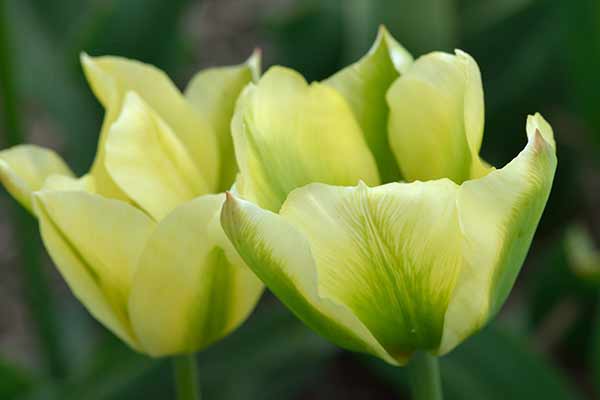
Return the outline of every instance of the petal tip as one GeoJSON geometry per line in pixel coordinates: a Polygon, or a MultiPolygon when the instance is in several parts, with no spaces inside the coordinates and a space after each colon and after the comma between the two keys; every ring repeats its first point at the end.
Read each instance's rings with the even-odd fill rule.
{"type": "Polygon", "coordinates": [[[91,61],[92,57],[86,52],[85,51],[81,51],[79,54],[80,61],[83,65],[84,64],[91,61]]]}
{"type": "Polygon", "coordinates": [[[249,58],[247,59],[246,64],[251,72],[253,82],[257,82],[260,79],[262,60],[262,52],[263,54],[262,48],[256,47],[253,51],[249,58]]]}
{"type": "Polygon", "coordinates": [[[551,149],[555,149],[556,147],[553,130],[551,126],[539,112],[536,113],[527,117],[526,129],[528,137],[533,143],[536,149],[541,149],[542,144],[548,145],[551,149]]]}

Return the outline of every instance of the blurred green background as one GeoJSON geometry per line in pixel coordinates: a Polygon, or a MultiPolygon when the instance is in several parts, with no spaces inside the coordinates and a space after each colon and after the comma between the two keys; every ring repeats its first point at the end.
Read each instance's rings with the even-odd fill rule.
{"type": "MultiPolygon", "coordinates": [[[[142,60],[164,69],[181,86],[201,67],[240,63],[257,47],[263,48],[264,65],[281,64],[296,68],[310,80],[320,80],[363,55],[374,39],[378,25],[382,23],[416,56],[435,50],[463,49],[473,55],[481,67],[486,101],[486,128],[482,153],[493,165],[500,166],[512,159],[525,144],[525,115],[539,111],[553,124],[558,144],[559,165],[551,197],[517,285],[497,321],[441,360],[443,386],[448,399],[600,399],[600,288],[596,273],[580,274],[564,243],[570,227],[579,223],[597,246],[600,233],[600,1],[596,0],[193,0],[0,0],[0,120],[0,149],[24,141],[55,148],[78,173],[86,171],[92,160],[103,113],[86,84],[78,61],[81,50],[93,55],[114,54],[142,60]]],[[[41,247],[36,225],[3,190],[0,194],[0,399],[172,399],[172,383],[168,360],[154,360],[133,353],[93,320],[72,296],[41,247]]],[[[378,399],[409,398],[405,369],[395,369],[369,357],[340,351],[313,334],[267,293],[251,319],[233,335],[198,355],[204,399],[378,399]]]]}

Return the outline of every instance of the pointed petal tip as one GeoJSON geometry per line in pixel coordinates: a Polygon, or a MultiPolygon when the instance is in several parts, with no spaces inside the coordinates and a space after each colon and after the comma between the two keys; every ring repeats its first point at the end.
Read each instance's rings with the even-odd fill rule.
{"type": "Polygon", "coordinates": [[[258,47],[255,47],[252,52],[251,54],[246,61],[246,64],[253,68],[260,68],[263,52],[262,48],[258,47]]]}
{"type": "Polygon", "coordinates": [[[534,151],[539,152],[543,150],[551,147],[550,143],[548,143],[538,128],[536,128],[533,137],[533,141],[534,151]]]}
{"type": "Polygon", "coordinates": [[[357,185],[358,188],[362,190],[365,189],[369,189],[369,186],[361,179],[359,179],[357,185]]]}
{"type": "Polygon", "coordinates": [[[237,206],[237,198],[229,191],[225,191],[225,200],[223,203],[221,210],[220,217],[222,224],[224,224],[227,218],[231,218],[232,214],[237,206]]]}
{"type": "Polygon", "coordinates": [[[252,81],[257,82],[260,78],[262,66],[262,52],[263,54],[262,48],[256,47],[246,62],[246,65],[250,68],[252,76],[252,81]]]}
{"type": "Polygon", "coordinates": [[[383,36],[390,35],[389,31],[384,24],[380,24],[378,27],[378,32],[377,36],[383,36]]]}
{"type": "Polygon", "coordinates": [[[553,129],[546,119],[537,111],[535,114],[527,116],[526,129],[528,138],[534,145],[536,150],[541,149],[547,146],[555,151],[556,146],[553,129]]]}
{"type": "Polygon", "coordinates": [[[259,58],[263,56],[262,55],[263,51],[261,47],[255,47],[252,53],[250,58],[257,57],[259,58]]]}

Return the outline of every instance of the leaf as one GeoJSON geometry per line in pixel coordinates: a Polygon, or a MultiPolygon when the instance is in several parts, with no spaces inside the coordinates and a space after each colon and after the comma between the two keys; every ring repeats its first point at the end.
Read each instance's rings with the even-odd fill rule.
{"type": "Polygon", "coordinates": [[[35,378],[27,371],[3,359],[0,359],[0,398],[7,400],[13,399],[29,391],[35,382],[35,378]]]}

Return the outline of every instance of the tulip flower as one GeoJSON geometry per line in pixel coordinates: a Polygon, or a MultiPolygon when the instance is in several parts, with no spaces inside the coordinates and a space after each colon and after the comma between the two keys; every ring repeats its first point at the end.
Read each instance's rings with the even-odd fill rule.
{"type": "Polygon", "coordinates": [[[191,82],[184,96],[163,72],[142,63],[115,57],[93,58],[83,54],[82,63],[90,85],[106,110],[96,159],[89,173],[78,180],[58,155],[50,150],[28,145],[23,145],[0,152],[0,178],[9,192],[37,217],[45,247],[74,294],[95,318],[135,350],[154,356],[161,356],[194,352],[225,336],[242,323],[253,309],[264,287],[240,258],[220,227],[219,212],[225,197],[221,190],[232,185],[236,169],[229,124],[237,96],[245,84],[258,75],[258,54],[242,65],[201,71],[191,82]]]}
{"type": "Polygon", "coordinates": [[[392,364],[404,365],[416,351],[444,355],[482,327],[497,313],[508,296],[524,260],[549,195],[557,162],[552,127],[538,114],[527,118],[527,143],[524,149],[504,167],[494,170],[478,156],[483,134],[483,94],[479,70],[474,60],[464,52],[428,54],[412,62],[384,30],[367,56],[323,83],[307,84],[297,72],[274,66],[257,83],[249,85],[241,95],[231,124],[240,173],[237,194],[229,194],[220,216],[224,230],[245,262],[277,297],[312,329],[342,348],[372,354],[392,364]],[[403,181],[390,180],[397,172],[386,170],[392,154],[403,181]]]}

